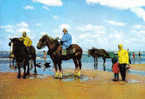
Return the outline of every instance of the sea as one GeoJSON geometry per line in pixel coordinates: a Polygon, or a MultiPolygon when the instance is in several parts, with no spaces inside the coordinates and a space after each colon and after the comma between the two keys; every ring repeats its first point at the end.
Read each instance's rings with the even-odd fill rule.
{"type": "MultiPolygon", "coordinates": [[[[86,53],[85,52],[82,56],[82,60],[81,58],[82,64],[82,69],[85,70],[95,70],[93,69],[97,70],[102,71],[104,70],[103,65],[103,61],[101,57],[99,58],[98,59],[98,64],[97,68],[96,65],[94,68],[94,62],[93,58],[86,53]]],[[[43,52],[37,52],[37,64],[41,64],[42,67],[41,68],[37,68],[38,74],[54,75],[53,69],[54,71],[53,63],[50,57],[48,56],[47,55],[47,60],[45,61],[49,62],[51,67],[44,70],[44,65],[45,63],[43,59],[43,52]]],[[[17,72],[17,70],[10,68],[10,61],[12,61],[8,58],[10,54],[9,51],[0,51],[0,72],[17,72]]],[[[141,52],[142,54],[141,53],[141,58],[139,58],[138,53],[139,52],[135,52],[136,54],[136,55],[135,59],[132,58],[132,54],[131,53],[130,57],[132,64],[145,64],[145,52],[141,52]]],[[[65,69],[74,69],[75,67],[74,62],[73,64],[73,60],[69,59],[71,60],[63,61],[62,62],[62,68],[65,69]]],[[[106,60],[106,71],[108,72],[112,72],[112,62],[110,58],[109,58],[107,59],[106,60]]],[[[128,73],[133,74],[141,75],[145,76],[145,72],[143,71],[131,70],[131,68],[128,72],[128,73]]],[[[33,69],[30,71],[33,72],[33,69]]]]}

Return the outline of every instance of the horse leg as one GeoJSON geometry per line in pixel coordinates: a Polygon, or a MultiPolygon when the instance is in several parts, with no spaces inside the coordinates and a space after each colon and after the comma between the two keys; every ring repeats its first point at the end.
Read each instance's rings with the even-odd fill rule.
{"type": "Polygon", "coordinates": [[[35,57],[33,61],[34,63],[34,73],[37,74],[36,63],[36,59],[35,57]]]}
{"type": "Polygon", "coordinates": [[[81,69],[82,67],[81,58],[79,58],[78,61],[79,68],[78,75],[80,78],[81,69]]]}
{"type": "Polygon", "coordinates": [[[60,60],[58,64],[59,72],[59,77],[61,80],[63,76],[62,65],[61,67],[61,62],[60,60]]]}
{"type": "Polygon", "coordinates": [[[13,57],[12,62],[13,67],[14,65],[14,61],[15,59],[13,57]]]}
{"type": "Polygon", "coordinates": [[[33,67],[33,62],[32,64],[33,60],[32,58],[30,61],[31,66],[30,69],[30,71],[33,67]]]}
{"type": "Polygon", "coordinates": [[[58,78],[59,73],[57,67],[57,63],[54,59],[53,61],[55,72],[55,73],[54,77],[57,78],[58,78]]]}
{"type": "Polygon", "coordinates": [[[103,64],[104,72],[106,69],[106,59],[107,58],[103,57],[103,64]]]}
{"type": "Polygon", "coordinates": [[[29,60],[27,60],[27,67],[28,65],[27,70],[27,75],[31,74],[30,73],[29,68],[29,60]]]}
{"type": "Polygon", "coordinates": [[[25,80],[26,76],[26,63],[25,61],[23,66],[24,72],[23,77],[25,80]]]}
{"type": "Polygon", "coordinates": [[[96,66],[96,58],[94,56],[94,69],[96,66]]]}
{"type": "Polygon", "coordinates": [[[77,74],[78,70],[77,72],[78,66],[77,60],[78,59],[74,58],[73,59],[75,66],[74,75],[78,75],[77,74]]]}
{"type": "Polygon", "coordinates": [[[21,78],[21,72],[20,67],[20,63],[18,63],[18,73],[17,78],[21,78]]]}
{"type": "Polygon", "coordinates": [[[98,58],[94,57],[94,69],[97,69],[97,63],[98,65],[97,59],[98,58]]]}

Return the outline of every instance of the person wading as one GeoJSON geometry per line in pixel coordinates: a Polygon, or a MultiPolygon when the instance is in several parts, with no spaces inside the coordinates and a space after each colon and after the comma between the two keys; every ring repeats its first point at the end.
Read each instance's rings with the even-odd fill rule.
{"type": "Polygon", "coordinates": [[[121,44],[119,44],[118,47],[119,51],[118,52],[118,57],[119,67],[122,79],[122,81],[126,81],[126,67],[129,63],[129,58],[127,50],[123,49],[123,45],[121,44]]]}
{"type": "Polygon", "coordinates": [[[69,48],[72,43],[72,38],[71,33],[70,35],[65,27],[63,30],[63,34],[64,33],[61,40],[62,48],[62,55],[64,55],[64,57],[67,53],[67,48],[69,48]]]}
{"type": "Polygon", "coordinates": [[[22,32],[22,37],[20,37],[20,40],[23,40],[24,44],[26,47],[27,52],[29,56],[29,58],[31,58],[30,47],[31,45],[32,47],[32,40],[28,37],[26,32],[24,32],[26,31],[22,32]]]}

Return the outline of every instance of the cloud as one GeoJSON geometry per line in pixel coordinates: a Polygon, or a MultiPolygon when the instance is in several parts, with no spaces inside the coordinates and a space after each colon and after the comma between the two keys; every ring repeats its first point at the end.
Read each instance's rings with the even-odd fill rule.
{"type": "Polygon", "coordinates": [[[124,9],[128,9],[132,8],[141,7],[145,6],[145,0],[87,0],[85,1],[89,4],[99,4],[105,6],[112,7],[113,8],[124,9]]]}
{"type": "Polygon", "coordinates": [[[27,23],[23,21],[19,23],[14,25],[10,25],[0,26],[0,28],[4,30],[6,32],[12,33],[16,33],[23,32],[23,31],[30,32],[29,26],[28,23],[27,23]]]}
{"type": "Polygon", "coordinates": [[[93,33],[104,34],[105,33],[105,29],[104,26],[98,25],[86,24],[88,25],[81,26],[80,25],[77,29],[82,32],[88,32],[93,33]]]}
{"type": "Polygon", "coordinates": [[[112,25],[119,26],[125,26],[126,24],[122,22],[118,22],[110,20],[107,22],[112,25]]]}
{"type": "Polygon", "coordinates": [[[145,26],[143,25],[134,25],[133,28],[136,29],[145,29],[145,26]]]}
{"type": "Polygon", "coordinates": [[[59,19],[59,16],[53,16],[54,19],[57,20],[59,19]]]}
{"type": "Polygon", "coordinates": [[[47,6],[43,6],[42,8],[48,11],[50,11],[50,10],[47,6]]]}
{"type": "Polygon", "coordinates": [[[62,6],[63,4],[61,0],[33,0],[31,1],[36,2],[49,6],[62,6]]]}
{"type": "Polygon", "coordinates": [[[27,5],[23,8],[26,10],[34,10],[35,8],[34,7],[30,5],[27,5]]]}
{"type": "Polygon", "coordinates": [[[6,25],[4,26],[0,26],[0,29],[4,29],[5,32],[12,32],[13,34],[14,30],[13,28],[15,28],[11,25],[6,25]]]}
{"type": "Polygon", "coordinates": [[[142,8],[132,8],[131,11],[136,14],[139,18],[142,18],[145,22],[145,10],[142,8]]]}
{"type": "Polygon", "coordinates": [[[39,23],[37,23],[36,26],[39,27],[42,25],[39,23]]]}
{"type": "Polygon", "coordinates": [[[89,5],[92,4],[99,4],[103,6],[106,6],[118,9],[127,10],[128,9],[132,12],[136,14],[139,18],[142,18],[145,22],[145,10],[141,7],[145,7],[145,0],[86,0],[86,1],[89,5]]]}
{"type": "Polygon", "coordinates": [[[58,27],[62,30],[63,28],[70,29],[71,29],[71,26],[68,24],[62,24],[58,27]]]}
{"type": "Polygon", "coordinates": [[[30,29],[26,28],[22,28],[24,27],[20,28],[16,31],[20,33],[21,32],[25,31],[26,32],[30,32],[30,29]]]}
{"type": "Polygon", "coordinates": [[[30,32],[30,31],[28,23],[27,23],[23,21],[23,22],[18,23],[16,26],[16,31],[19,32],[24,32],[22,31],[30,32]]]}
{"type": "Polygon", "coordinates": [[[23,21],[19,23],[16,25],[19,27],[29,27],[28,23],[27,23],[23,21]]]}

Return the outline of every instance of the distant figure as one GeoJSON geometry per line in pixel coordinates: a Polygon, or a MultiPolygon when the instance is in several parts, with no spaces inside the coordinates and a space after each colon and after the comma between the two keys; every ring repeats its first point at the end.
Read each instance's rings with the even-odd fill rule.
{"type": "Polygon", "coordinates": [[[64,34],[61,40],[62,48],[62,55],[66,55],[67,53],[66,49],[69,48],[72,43],[72,38],[71,34],[68,33],[67,29],[64,28],[63,31],[64,34]]]}
{"type": "Polygon", "coordinates": [[[136,58],[134,51],[132,55],[133,59],[133,64],[135,64],[135,56],[136,58]]]}
{"type": "Polygon", "coordinates": [[[46,63],[47,53],[44,49],[43,54],[43,58],[45,63],[46,63]]]}
{"type": "Polygon", "coordinates": [[[123,49],[123,45],[121,44],[119,44],[118,47],[119,51],[118,52],[118,56],[119,68],[122,79],[122,81],[126,81],[126,67],[129,63],[129,58],[127,50],[123,49]]]}
{"type": "Polygon", "coordinates": [[[140,50],[138,54],[139,58],[139,62],[141,65],[141,54],[140,50]]]}
{"type": "Polygon", "coordinates": [[[129,64],[131,64],[131,57],[130,59],[131,56],[131,52],[130,54],[129,49],[127,49],[129,57],[129,64]]]}
{"type": "Polygon", "coordinates": [[[111,80],[115,81],[118,81],[119,79],[119,66],[118,62],[117,57],[113,57],[112,60],[112,70],[114,74],[114,79],[111,80]]]}

